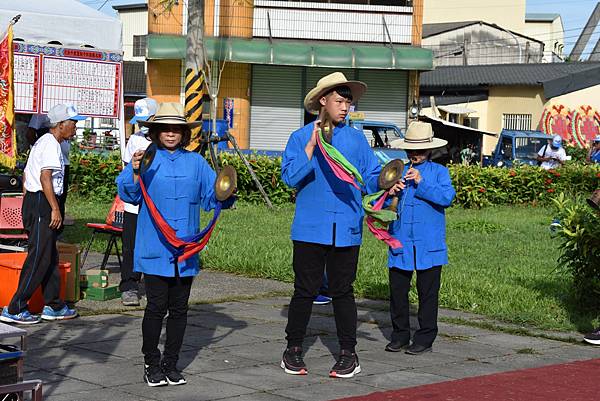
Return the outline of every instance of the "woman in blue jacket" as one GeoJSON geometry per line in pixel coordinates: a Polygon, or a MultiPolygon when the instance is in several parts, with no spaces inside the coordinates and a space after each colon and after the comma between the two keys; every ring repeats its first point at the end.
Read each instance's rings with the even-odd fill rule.
{"type": "MultiPolygon", "coordinates": [[[[134,259],[134,271],[143,273],[147,300],[142,326],[143,343],[142,350],[145,362],[144,380],[151,387],[169,384],[186,384],[185,380],[176,367],[187,323],[188,303],[193,277],[199,273],[199,257],[191,257],[182,262],[176,262],[176,255],[156,227],[147,205],[143,200],[139,179],[140,167],[143,151],[138,151],[116,180],[120,197],[123,201],[136,205],[141,205],[137,226],[134,259]],[[167,312],[166,339],[162,360],[158,347],[163,320],[167,312]]],[[[153,160],[143,175],[143,182],[150,198],[167,223],[175,230],[179,239],[199,233],[200,209],[208,211],[216,206],[214,187],[216,174],[199,154],[187,151],[183,148],[190,142],[191,129],[201,123],[188,123],[184,116],[183,106],[176,103],[161,103],[154,117],[138,124],[149,127],[149,138],[158,146],[153,160]]]]}
{"type": "Polygon", "coordinates": [[[406,149],[411,164],[406,168],[399,203],[398,218],[390,228],[390,234],[401,242],[404,247],[389,250],[388,257],[390,292],[390,312],[393,330],[390,343],[385,347],[386,351],[397,352],[406,349],[406,353],[416,355],[430,351],[437,334],[438,297],[441,275],[441,266],[448,263],[445,229],[445,209],[450,206],[455,194],[447,168],[430,160],[432,149],[445,146],[447,141],[433,137],[432,125],[422,122],[412,122],[409,127],[404,138],[392,142],[392,147],[406,149]],[[418,319],[419,327],[410,344],[409,301],[408,297],[413,270],[417,271],[417,290],[419,301],[418,319]]]}

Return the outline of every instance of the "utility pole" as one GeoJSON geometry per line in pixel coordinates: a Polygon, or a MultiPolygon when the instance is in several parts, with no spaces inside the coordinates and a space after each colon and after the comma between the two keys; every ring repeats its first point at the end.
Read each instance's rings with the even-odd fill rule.
{"type": "MultiPolygon", "coordinates": [[[[188,11],[186,43],[185,76],[185,112],[189,121],[202,121],[202,101],[205,85],[203,71],[205,65],[203,41],[204,33],[204,0],[188,0],[187,13],[188,11]]],[[[201,128],[195,128],[192,132],[192,138],[196,138],[201,133],[201,128]]]]}

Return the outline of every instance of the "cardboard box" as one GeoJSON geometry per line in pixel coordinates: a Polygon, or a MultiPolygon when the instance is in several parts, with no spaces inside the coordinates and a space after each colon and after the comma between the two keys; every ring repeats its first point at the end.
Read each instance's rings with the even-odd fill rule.
{"type": "Polygon", "coordinates": [[[118,289],[118,285],[110,285],[106,287],[88,287],[83,289],[82,292],[84,298],[90,300],[94,300],[103,301],[113,299],[120,297],[121,293],[118,289]]]}
{"type": "Polygon", "coordinates": [[[81,288],[105,288],[109,286],[109,273],[107,270],[93,269],[89,269],[84,272],[80,277],[80,282],[81,288]]]}
{"type": "Polygon", "coordinates": [[[70,263],[71,267],[70,271],[67,272],[66,278],[65,301],[70,302],[76,302],[80,300],[80,284],[79,280],[80,270],[80,251],[77,245],[57,242],[57,246],[59,255],[59,262],[66,262],[70,263]]]}

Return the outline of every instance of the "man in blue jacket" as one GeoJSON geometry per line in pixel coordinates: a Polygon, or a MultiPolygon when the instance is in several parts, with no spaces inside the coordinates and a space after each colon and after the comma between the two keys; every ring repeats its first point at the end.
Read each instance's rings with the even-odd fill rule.
{"type": "Polygon", "coordinates": [[[398,219],[394,221],[388,232],[402,243],[403,247],[389,250],[390,311],[393,330],[390,343],[385,347],[386,351],[395,352],[406,350],[407,354],[418,355],[432,350],[432,345],[437,335],[438,296],[441,278],[441,266],[448,263],[445,228],[445,209],[450,206],[455,196],[448,168],[431,161],[431,150],[446,145],[447,141],[434,137],[431,124],[422,122],[412,122],[409,127],[404,138],[391,142],[392,147],[405,149],[410,160],[410,165],[404,173],[405,181],[401,183],[402,190],[398,212],[398,219]],[[410,344],[409,293],[412,275],[415,270],[417,275],[416,283],[419,302],[418,317],[419,325],[410,344]]]}
{"type": "MultiPolygon", "coordinates": [[[[295,275],[295,290],[290,303],[286,331],[287,347],[283,355],[281,366],[287,374],[305,375],[308,371],[302,357],[302,346],[314,299],[321,285],[326,264],[340,348],[340,356],[328,375],[332,377],[349,378],[362,371],[355,351],[356,339],[357,311],[353,291],[353,283],[355,279],[362,234],[363,209],[361,203],[361,191],[341,180],[334,174],[316,143],[320,121],[316,120],[292,133],[287,144],[282,160],[282,178],[287,185],[297,190],[296,207],[291,233],[293,244],[293,267],[295,275]]],[[[355,166],[364,179],[366,192],[376,192],[380,166],[363,133],[344,124],[352,101],[356,101],[366,90],[366,85],[358,81],[348,81],[342,73],[337,72],[322,78],[314,89],[309,92],[304,101],[305,109],[314,114],[326,111],[334,125],[331,143],[349,162],[355,166]]]]}

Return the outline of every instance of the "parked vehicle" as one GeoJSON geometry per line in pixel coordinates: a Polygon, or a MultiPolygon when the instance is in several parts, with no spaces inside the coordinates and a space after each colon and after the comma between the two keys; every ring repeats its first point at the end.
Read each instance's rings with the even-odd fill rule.
{"type": "Polygon", "coordinates": [[[402,130],[393,123],[368,120],[350,120],[349,125],[363,132],[380,161],[384,164],[393,159],[400,159],[406,162],[408,159],[406,152],[400,149],[393,149],[388,146],[393,140],[405,137],[402,130]]]}
{"type": "Polygon", "coordinates": [[[483,166],[510,167],[517,164],[537,165],[537,155],[541,148],[549,142],[551,136],[539,131],[527,131],[503,130],[500,135],[496,148],[491,156],[484,156],[483,161],[483,166]]]}

